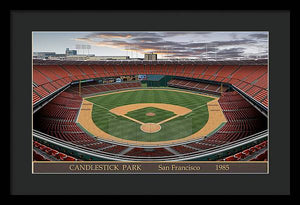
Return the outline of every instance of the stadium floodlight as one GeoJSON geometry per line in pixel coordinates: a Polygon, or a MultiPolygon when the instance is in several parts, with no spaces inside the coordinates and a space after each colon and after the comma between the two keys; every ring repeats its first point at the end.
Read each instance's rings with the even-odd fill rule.
{"type": "Polygon", "coordinates": [[[89,54],[89,50],[91,49],[91,45],[86,45],[87,50],[88,52],[88,56],[89,54]]]}
{"type": "Polygon", "coordinates": [[[206,62],[208,60],[207,56],[208,58],[207,53],[207,42],[206,45],[206,56],[205,54],[206,58],[206,62]]]}
{"type": "Polygon", "coordinates": [[[215,46],[215,61],[217,61],[217,48],[216,44],[214,44],[215,46]]]}
{"type": "Polygon", "coordinates": [[[89,49],[91,49],[91,46],[90,45],[76,44],[75,47],[77,50],[83,50],[83,54],[84,54],[84,50],[87,49],[88,51],[88,55],[89,53],[89,49]]]}
{"type": "Polygon", "coordinates": [[[82,45],[78,44],[76,44],[75,47],[77,50],[81,50],[82,49],[82,45]]]}
{"type": "Polygon", "coordinates": [[[82,49],[81,45],[77,44],[75,46],[76,49],[82,49]]]}

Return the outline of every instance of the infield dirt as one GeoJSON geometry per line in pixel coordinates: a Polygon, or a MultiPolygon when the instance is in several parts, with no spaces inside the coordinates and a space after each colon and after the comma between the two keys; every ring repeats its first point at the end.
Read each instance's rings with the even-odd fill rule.
{"type": "MultiPolygon", "coordinates": [[[[107,133],[102,130],[93,122],[92,115],[93,103],[83,99],[82,105],[78,116],[77,121],[82,127],[95,136],[105,140],[112,141],[129,144],[138,145],[165,145],[174,144],[195,139],[203,138],[212,132],[217,128],[224,122],[226,122],[226,119],[218,102],[218,98],[214,98],[213,100],[207,103],[209,117],[207,122],[202,129],[189,136],[180,139],[164,141],[153,142],[137,141],[122,139],[111,135],[107,133]]],[[[139,103],[137,104],[133,104],[117,107],[110,110],[110,112],[127,118],[141,124],[141,130],[145,132],[159,132],[161,126],[156,126],[173,119],[179,116],[188,114],[192,114],[192,110],[184,107],[169,104],[155,103],[139,103]],[[162,109],[168,110],[173,112],[177,115],[162,121],[158,123],[152,123],[157,125],[151,125],[148,123],[143,123],[135,119],[129,117],[125,115],[127,112],[138,109],[144,108],[145,107],[156,107],[162,109]]]]}

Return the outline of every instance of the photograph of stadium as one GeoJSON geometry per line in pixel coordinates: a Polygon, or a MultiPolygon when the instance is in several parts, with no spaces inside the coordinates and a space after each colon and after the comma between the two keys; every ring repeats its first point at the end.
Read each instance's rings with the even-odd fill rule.
{"type": "MultiPolygon", "coordinates": [[[[225,163],[240,164],[245,163],[257,165],[262,164],[267,166],[269,161],[268,152],[268,115],[269,101],[268,32],[263,31],[137,31],[45,32],[33,31],[32,36],[32,94],[33,116],[32,159],[34,167],[49,163],[59,165],[97,162],[118,163],[122,162],[143,163],[193,163],[197,162],[210,163],[225,163]]],[[[159,165],[160,172],[165,168],[159,165]]],[[[46,166],[43,173],[47,173],[46,166]]],[[[267,167],[265,173],[269,173],[267,167]]]]}

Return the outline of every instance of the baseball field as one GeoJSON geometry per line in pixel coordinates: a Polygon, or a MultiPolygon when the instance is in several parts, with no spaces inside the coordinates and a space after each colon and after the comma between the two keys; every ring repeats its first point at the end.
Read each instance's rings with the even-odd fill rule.
{"type": "Polygon", "coordinates": [[[128,90],[109,93],[84,98],[77,121],[82,127],[95,136],[117,141],[125,141],[129,143],[159,144],[165,142],[175,142],[179,140],[204,136],[216,129],[221,124],[226,121],[217,101],[218,98],[207,96],[201,94],[184,91],[168,89],[140,89],[136,90],[128,90]]]}

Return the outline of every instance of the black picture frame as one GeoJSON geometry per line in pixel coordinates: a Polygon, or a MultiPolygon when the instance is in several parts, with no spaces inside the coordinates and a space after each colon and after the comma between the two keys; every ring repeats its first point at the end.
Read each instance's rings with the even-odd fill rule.
{"type": "Polygon", "coordinates": [[[97,10],[85,11],[31,11],[11,10],[10,15],[10,162],[10,195],[119,195],[128,195],[132,194],[143,195],[236,195],[291,195],[291,163],[292,159],[291,150],[291,115],[290,111],[292,87],[290,83],[291,77],[290,54],[290,11],[286,10],[280,11],[203,11],[199,10],[185,11],[176,10],[170,11],[152,11],[148,10],[130,11],[97,10]],[[31,57],[32,31],[96,31],[94,30],[113,31],[122,30],[126,31],[139,30],[147,31],[156,30],[180,30],[189,31],[193,30],[214,31],[269,31],[270,39],[269,45],[270,85],[270,124],[269,128],[270,138],[270,174],[264,175],[131,175],[33,175],[31,169],[32,165],[31,158],[32,109],[31,92],[31,57]]]}

